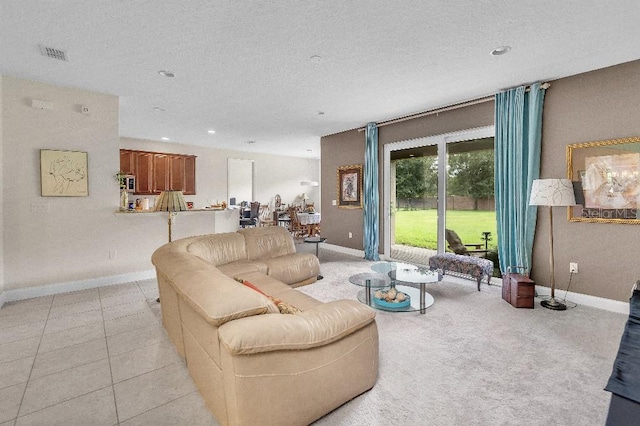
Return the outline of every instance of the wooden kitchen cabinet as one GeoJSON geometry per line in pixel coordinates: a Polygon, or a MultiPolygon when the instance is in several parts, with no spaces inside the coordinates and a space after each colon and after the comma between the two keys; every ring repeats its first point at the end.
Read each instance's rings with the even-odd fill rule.
{"type": "Polygon", "coordinates": [[[159,193],[170,189],[169,182],[169,156],[162,154],[154,154],[153,165],[153,187],[154,193],[159,193]]]}
{"type": "Polygon", "coordinates": [[[135,175],[135,156],[133,151],[120,150],[120,172],[126,175],[135,175]]]}
{"type": "Polygon", "coordinates": [[[182,190],[185,195],[195,195],[195,170],[196,156],[131,150],[120,150],[120,167],[121,171],[136,177],[136,189],[133,195],[157,195],[166,190],[182,190]]]}
{"type": "Polygon", "coordinates": [[[185,164],[184,172],[185,178],[185,183],[183,191],[186,195],[196,195],[196,183],[195,179],[196,173],[196,156],[184,156],[185,164]]]}
{"type": "Polygon", "coordinates": [[[179,190],[184,192],[185,188],[185,161],[184,157],[180,156],[169,156],[169,172],[168,177],[170,190],[179,190]]]}
{"type": "Polygon", "coordinates": [[[133,174],[136,178],[136,189],[134,194],[149,195],[154,194],[153,183],[153,153],[143,152],[139,152],[135,154],[135,160],[134,162],[135,166],[133,174]]]}

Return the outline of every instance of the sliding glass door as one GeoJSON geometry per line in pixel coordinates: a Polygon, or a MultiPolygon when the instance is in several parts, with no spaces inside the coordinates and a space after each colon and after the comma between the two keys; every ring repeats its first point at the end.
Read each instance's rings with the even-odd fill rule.
{"type": "Polygon", "coordinates": [[[468,252],[462,254],[480,255],[495,245],[495,217],[493,196],[493,126],[389,144],[384,146],[384,257],[427,265],[429,256],[439,252],[451,251],[455,241],[459,241],[460,251],[464,252],[465,246],[468,252]]]}
{"type": "Polygon", "coordinates": [[[446,249],[457,254],[482,256],[486,256],[490,249],[495,248],[496,234],[496,225],[494,191],[494,141],[493,137],[446,143],[447,159],[446,176],[447,182],[445,220],[445,229],[446,249]]]}
{"type": "Polygon", "coordinates": [[[438,145],[428,145],[420,147],[391,151],[391,178],[394,182],[391,186],[391,235],[391,258],[410,261],[421,253],[426,256],[437,252],[438,244],[437,208],[438,204],[438,145]]]}

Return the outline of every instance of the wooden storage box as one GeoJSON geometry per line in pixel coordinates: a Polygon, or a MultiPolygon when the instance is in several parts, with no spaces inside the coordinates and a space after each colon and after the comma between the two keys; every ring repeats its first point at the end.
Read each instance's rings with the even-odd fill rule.
{"type": "Polygon", "coordinates": [[[503,275],[502,294],[502,298],[516,308],[534,308],[535,282],[529,278],[523,275],[514,273],[508,271],[503,275]]]}

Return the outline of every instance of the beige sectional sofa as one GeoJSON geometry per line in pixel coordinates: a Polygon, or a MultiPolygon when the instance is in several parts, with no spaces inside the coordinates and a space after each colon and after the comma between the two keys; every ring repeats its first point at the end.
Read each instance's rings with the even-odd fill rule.
{"type": "Polygon", "coordinates": [[[188,369],[207,405],[221,425],[303,425],[308,424],[372,387],[377,379],[378,361],[378,335],[374,310],[354,300],[341,300],[323,303],[292,288],[314,282],[319,271],[319,260],[312,254],[296,252],[293,239],[283,227],[246,228],[236,233],[216,234],[187,238],[164,245],[153,254],[152,260],[156,268],[161,301],[163,324],[180,355],[186,359],[188,369]],[[284,302],[302,311],[295,314],[281,314],[274,300],[284,302]],[[240,279],[255,286],[260,292],[236,280],[240,279]]]}

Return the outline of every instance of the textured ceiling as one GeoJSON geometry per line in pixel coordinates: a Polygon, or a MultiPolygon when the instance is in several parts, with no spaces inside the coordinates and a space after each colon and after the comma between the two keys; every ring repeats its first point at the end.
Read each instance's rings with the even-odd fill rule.
{"type": "Polygon", "coordinates": [[[166,0],[160,1],[4,0],[0,2],[0,73],[120,96],[120,136],[158,140],[167,136],[172,142],[318,158],[320,137],[359,126],[491,94],[502,89],[541,80],[551,80],[640,58],[640,3],[636,0],[527,1],[410,0],[244,1],[166,0]],[[68,63],[40,56],[39,44],[67,51],[68,63]],[[500,45],[512,46],[510,54],[491,57],[489,51],[500,45]],[[160,77],[158,70],[171,70],[176,78],[160,77]]]}

